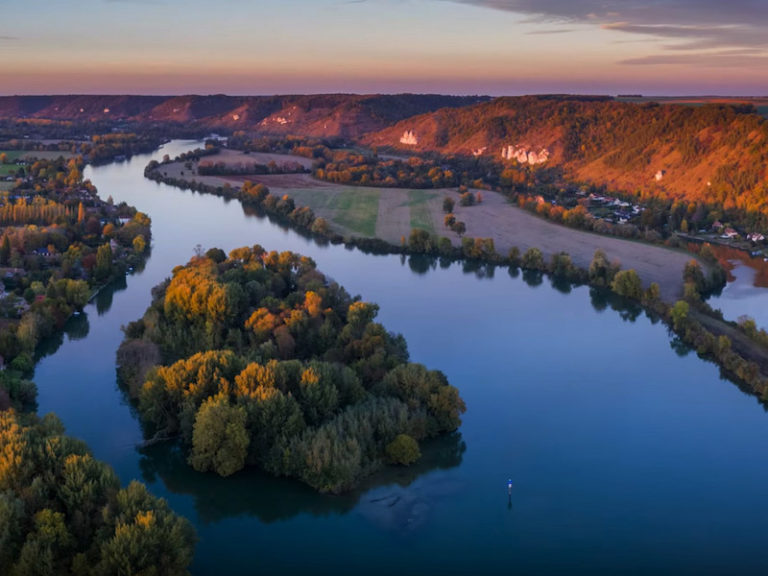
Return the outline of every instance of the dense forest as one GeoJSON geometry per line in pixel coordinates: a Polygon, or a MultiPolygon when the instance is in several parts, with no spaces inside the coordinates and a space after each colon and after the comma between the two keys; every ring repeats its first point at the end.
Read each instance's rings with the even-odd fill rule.
{"type": "Polygon", "coordinates": [[[319,273],[311,259],[289,252],[267,252],[258,246],[233,250],[228,256],[214,248],[174,270],[173,278],[155,289],[153,302],[142,319],[126,327],[126,339],[118,353],[121,381],[136,404],[147,434],[154,439],[179,438],[194,469],[228,475],[252,464],[270,473],[298,478],[321,492],[342,492],[385,463],[408,465],[420,457],[419,441],[457,429],[465,404],[443,374],[409,362],[405,341],[374,321],[378,307],[349,296],[345,290],[319,273]]]}
{"type": "Polygon", "coordinates": [[[116,574],[183,575],[192,559],[195,537],[191,524],[173,513],[166,502],[149,494],[144,485],[134,481],[123,489],[113,469],[93,457],[83,443],[65,435],[61,422],[52,413],[42,418],[7,408],[0,411],[0,572],[9,576],[25,576],[33,574],[61,574],[111,576],[116,574]]]}

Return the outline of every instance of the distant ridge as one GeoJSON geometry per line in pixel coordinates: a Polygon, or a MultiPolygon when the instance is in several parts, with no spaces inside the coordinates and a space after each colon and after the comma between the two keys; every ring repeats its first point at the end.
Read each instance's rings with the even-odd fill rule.
{"type": "Polygon", "coordinates": [[[368,132],[380,130],[402,119],[448,107],[459,107],[490,100],[481,96],[451,96],[427,94],[367,95],[341,94],[315,95],[239,96],[215,95],[159,96],[81,95],[23,96],[0,97],[0,118],[19,118],[90,122],[99,121],[157,123],[168,122],[224,130],[256,130],[268,134],[356,138],[368,132]]]}

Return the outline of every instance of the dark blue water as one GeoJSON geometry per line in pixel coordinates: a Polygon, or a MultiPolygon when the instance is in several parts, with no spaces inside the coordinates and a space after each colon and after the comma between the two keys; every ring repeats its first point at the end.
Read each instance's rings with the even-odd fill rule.
{"type": "Polygon", "coordinates": [[[712,365],[672,347],[665,327],[631,311],[618,312],[584,287],[565,293],[546,278],[511,277],[505,269],[475,270],[391,256],[371,256],[337,246],[323,247],[261,219],[245,215],[238,203],[182,191],[142,179],[147,161],[195,147],[194,143],[175,142],[156,152],[124,163],[86,169],[102,196],[128,202],[153,217],[153,252],[145,270],[127,278],[127,287],[87,307],[88,333],[80,326],[78,339],[65,338],[58,351],[40,362],[36,372],[41,412],[56,411],[72,434],[86,440],[97,456],[113,464],[124,483],[138,477],[195,523],[200,537],[193,572],[197,574],[313,573],[364,574],[416,573],[429,574],[763,574],[768,573],[768,503],[767,414],[754,398],[744,395],[712,365]],[[298,483],[247,472],[225,479],[192,472],[173,449],[164,445],[142,452],[134,447],[142,439],[138,425],[115,382],[114,354],[121,340],[120,326],[141,316],[150,300],[150,288],[191,257],[195,246],[230,248],[258,243],[269,249],[297,251],[314,257],[320,269],[354,293],[381,305],[379,320],[408,340],[412,360],[443,370],[469,406],[459,434],[426,447],[424,459],[414,470],[394,471],[374,479],[357,493],[338,497],[316,495],[298,483]],[[507,493],[507,478],[514,481],[511,499],[507,493]]]}

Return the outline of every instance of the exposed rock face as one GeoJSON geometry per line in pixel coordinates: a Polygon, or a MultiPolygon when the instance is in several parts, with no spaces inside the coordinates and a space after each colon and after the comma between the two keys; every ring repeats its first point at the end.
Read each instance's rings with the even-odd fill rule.
{"type": "Polygon", "coordinates": [[[477,157],[483,155],[487,149],[487,146],[485,146],[480,148],[472,150],[473,156],[477,157]]]}
{"type": "Polygon", "coordinates": [[[662,180],[666,172],[665,170],[659,170],[655,175],[655,179],[657,182],[662,180]]]}
{"type": "Polygon", "coordinates": [[[406,130],[403,134],[400,139],[401,144],[413,146],[418,145],[418,138],[413,130],[406,130]]]}
{"type": "Polygon", "coordinates": [[[550,153],[546,148],[542,148],[537,152],[524,146],[510,145],[502,148],[502,158],[506,160],[513,160],[513,159],[522,164],[536,165],[545,163],[548,159],[550,153]]]}

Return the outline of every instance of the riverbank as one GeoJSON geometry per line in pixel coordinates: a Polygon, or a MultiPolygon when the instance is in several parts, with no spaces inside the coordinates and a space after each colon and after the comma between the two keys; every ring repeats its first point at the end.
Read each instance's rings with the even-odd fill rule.
{"type": "MultiPolygon", "coordinates": [[[[504,257],[515,247],[522,253],[531,248],[539,249],[547,260],[561,252],[567,252],[576,266],[587,269],[596,250],[602,250],[611,261],[618,262],[623,269],[636,269],[646,287],[655,282],[660,288],[663,299],[672,301],[683,296],[682,269],[693,256],[659,246],[586,232],[547,221],[514,205],[504,195],[491,191],[474,191],[482,194],[483,202],[470,206],[460,206],[458,193],[451,189],[413,190],[393,188],[363,188],[333,184],[315,179],[310,174],[286,174],[241,176],[198,176],[196,162],[165,162],[157,170],[153,179],[174,185],[238,198],[245,181],[266,185],[275,196],[290,196],[297,206],[306,206],[330,224],[330,230],[346,240],[356,236],[365,239],[378,239],[397,249],[414,228],[421,228],[439,237],[447,237],[453,247],[461,248],[463,238],[444,226],[443,201],[447,198],[455,199],[454,216],[466,226],[465,237],[492,239],[495,251],[504,257]]],[[[215,161],[216,155],[203,158],[207,162],[215,161]]]]}
{"type": "MultiPolygon", "coordinates": [[[[538,273],[547,273],[562,281],[608,288],[620,295],[640,303],[649,313],[658,317],[686,344],[703,357],[718,364],[739,387],[764,401],[768,400],[768,347],[749,338],[736,324],[727,321],[701,301],[701,295],[719,287],[724,277],[715,260],[704,262],[704,271],[695,256],[650,245],[603,236],[559,226],[510,206],[501,196],[485,191],[482,205],[468,207],[466,211],[484,215],[484,221],[494,221],[497,228],[505,228],[516,233],[526,231],[525,239],[538,238],[545,242],[545,249],[531,245],[523,251],[513,245],[504,256],[497,251],[495,238],[462,238],[460,246],[422,230],[415,230],[397,246],[380,238],[341,237],[328,229],[317,230],[315,214],[305,206],[295,206],[289,194],[283,194],[279,202],[262,183],[259,192],[242,176],[242,187],[220,186],[162,176],[157,168],[146,175],[169,184],[238,199],[242,202],[308,233],[365,249],[372,248],[378,252],[402,252],[473,260],[526,269],[538,273]],[[614,247],[621,246],[630,257],[621,262],[609,257],[598,247],[602,239],[614,247]],[[679,320],[679,306],[686,309],[684,321],[679,320]],[[629,271],[617,278],[619,269],[629,271]],[[689,269],[692,260],[697,265],[689,269]]],[[[433,191],[431,200],[441,204],[451,191],[433,191]]],[[[281,175],[270,175],[270,182],[280,182],[281,175]]],[[[309,176],[292,174],[291,179],[309,176]]]]}

